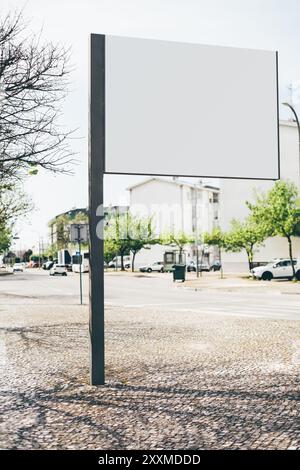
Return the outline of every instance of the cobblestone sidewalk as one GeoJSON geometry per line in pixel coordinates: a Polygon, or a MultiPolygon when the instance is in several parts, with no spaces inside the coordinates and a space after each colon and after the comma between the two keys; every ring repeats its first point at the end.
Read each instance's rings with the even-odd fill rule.
{"type": "Polygon", "coordinates": [[[159,309],[148,311],[111,308],[107,313],[106,337],[107,345],[107,386],[95,388],[88,386],[88,348],[87,309],[74,306],[63,306],[52,311],[50,306],[19,307],[4,316],[0,335],[1,361],[1,449],[130,449],[134,448],[167,449],[185,448],[190,449],[294,449],[300,447],[298,422],[299,412],[299,322],[213,316],[190,312],[161,313],[159,309]]]}

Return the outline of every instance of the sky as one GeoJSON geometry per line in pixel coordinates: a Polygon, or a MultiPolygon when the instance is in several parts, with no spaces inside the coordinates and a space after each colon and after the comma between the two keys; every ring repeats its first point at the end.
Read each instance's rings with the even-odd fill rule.
{"type": "MultiPolygon", "coordinates": [[[[77,129],[72,145],[77,160],[73,176],[53,175],[48,172],[40,172],[37,176],[31,177],[25,182],[25,188],[31,196],[35,205],[35,211],[15,228],[18,239],[14,249],[23,249],[38,245],[38,239],[43,237],[44,243],[48,241],[47,222],[56,215],[75,207],[86,207],[88,190],[87,169],[88,143],[87,139],[88,121],[88,49],[90,33],[98,33],[161,39],[256,49],[279,50],[279,80],[281,101],[288,98],[287,84],[300,84],[300,66],[299,55],[300,33],[300,2],[296,0],[87,0],[28,0],[23,4],[25,17],[31,20],[30,27],[33,32],[43,29],[43,37],[47,40],[72,46],[72,63],[74,70],[71,76],[71,89],[63,108],[63,123],[71,129],[77,129]]],[[[128,200],[127,187],[137,181],[140,177],[132,176],[105,176],[105,204],[126,204],[128,200]]],[[[22,7],[22,2],[14,0],[1,0],[1,16],[9,11],[22,7]]],[[[300,89],[294,93],[294,102],[297,106],[300,101],[300,89]]],[[[280,112],[281,118],[290,118],[288,111],[281,107],[280,112]]]]}

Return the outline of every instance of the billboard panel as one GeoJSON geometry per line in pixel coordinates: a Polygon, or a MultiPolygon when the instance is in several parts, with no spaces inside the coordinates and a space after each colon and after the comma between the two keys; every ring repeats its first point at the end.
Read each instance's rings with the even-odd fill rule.
{"type": "Polygon", "coordinates": [[[113,36],[105,36],[105,173],[113,173],[266,179],[278,179],[279,173],[278,98],[277,69],[277,52],[243,49],[113,36]]]}

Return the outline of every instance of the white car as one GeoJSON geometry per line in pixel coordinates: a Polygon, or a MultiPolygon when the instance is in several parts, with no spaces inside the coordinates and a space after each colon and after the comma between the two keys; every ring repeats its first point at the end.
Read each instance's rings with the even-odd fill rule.
{"type": "MultiPolygon", "coordinates": [[[[118,257],[114,257],[108,264],[108,267],[111,268],[121,268],[121,258],[119,255],[118,257]]],[[[130,256],[126,255],[123,258],[124,269],[129,269],[131,265],[130,258],[130,256]]]]}
{"type": "Polygon", "coordinates": [[[50,275],[53,276],[58,275],[67,276],[67,267],[64,265],[54,264],[54,265],[50,270],[50,275]]]}
{"type": "Polygon", "coordinates": [[[15,263],[13,266],[13,272],[23,272],[24,270],[24,264],[22,263],[15,263]]]}
{"type": "MultiPolygon", "coordinates": [[[[276,259],[264,266],[261,266],[254,268],[250,271],[252,276],[255,278],[269,281],[273,279],[292,279],[293,275],[292,265],[290,259],[276,259]]],[[[300,259],[294,259],[293,263],[295,267],[296,277],[297,280],[300,280],[300,259]]]]}
{"type": "Polygon", "coordinates": [[[139,269],[140,272],[146,272],[150,273],[154,271],[159,272],[164,272],[164,262],[154,262],[154,263],[143,266],[142,265],[139,269]]]}

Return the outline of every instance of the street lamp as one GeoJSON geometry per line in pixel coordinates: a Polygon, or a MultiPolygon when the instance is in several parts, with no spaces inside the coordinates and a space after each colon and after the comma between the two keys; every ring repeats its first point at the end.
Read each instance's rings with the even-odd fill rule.
{"type": "Polygon", "coordinates": [[[281,103],[285,106],[287,106],[292,112],[295,118],[295,123],[296,121],[298,132],[298,142],[299,160],[299,174],[300,172],[300,125],[298,116],[295,109],[291,104],[287,102],[286,102],[281,103]]]}

